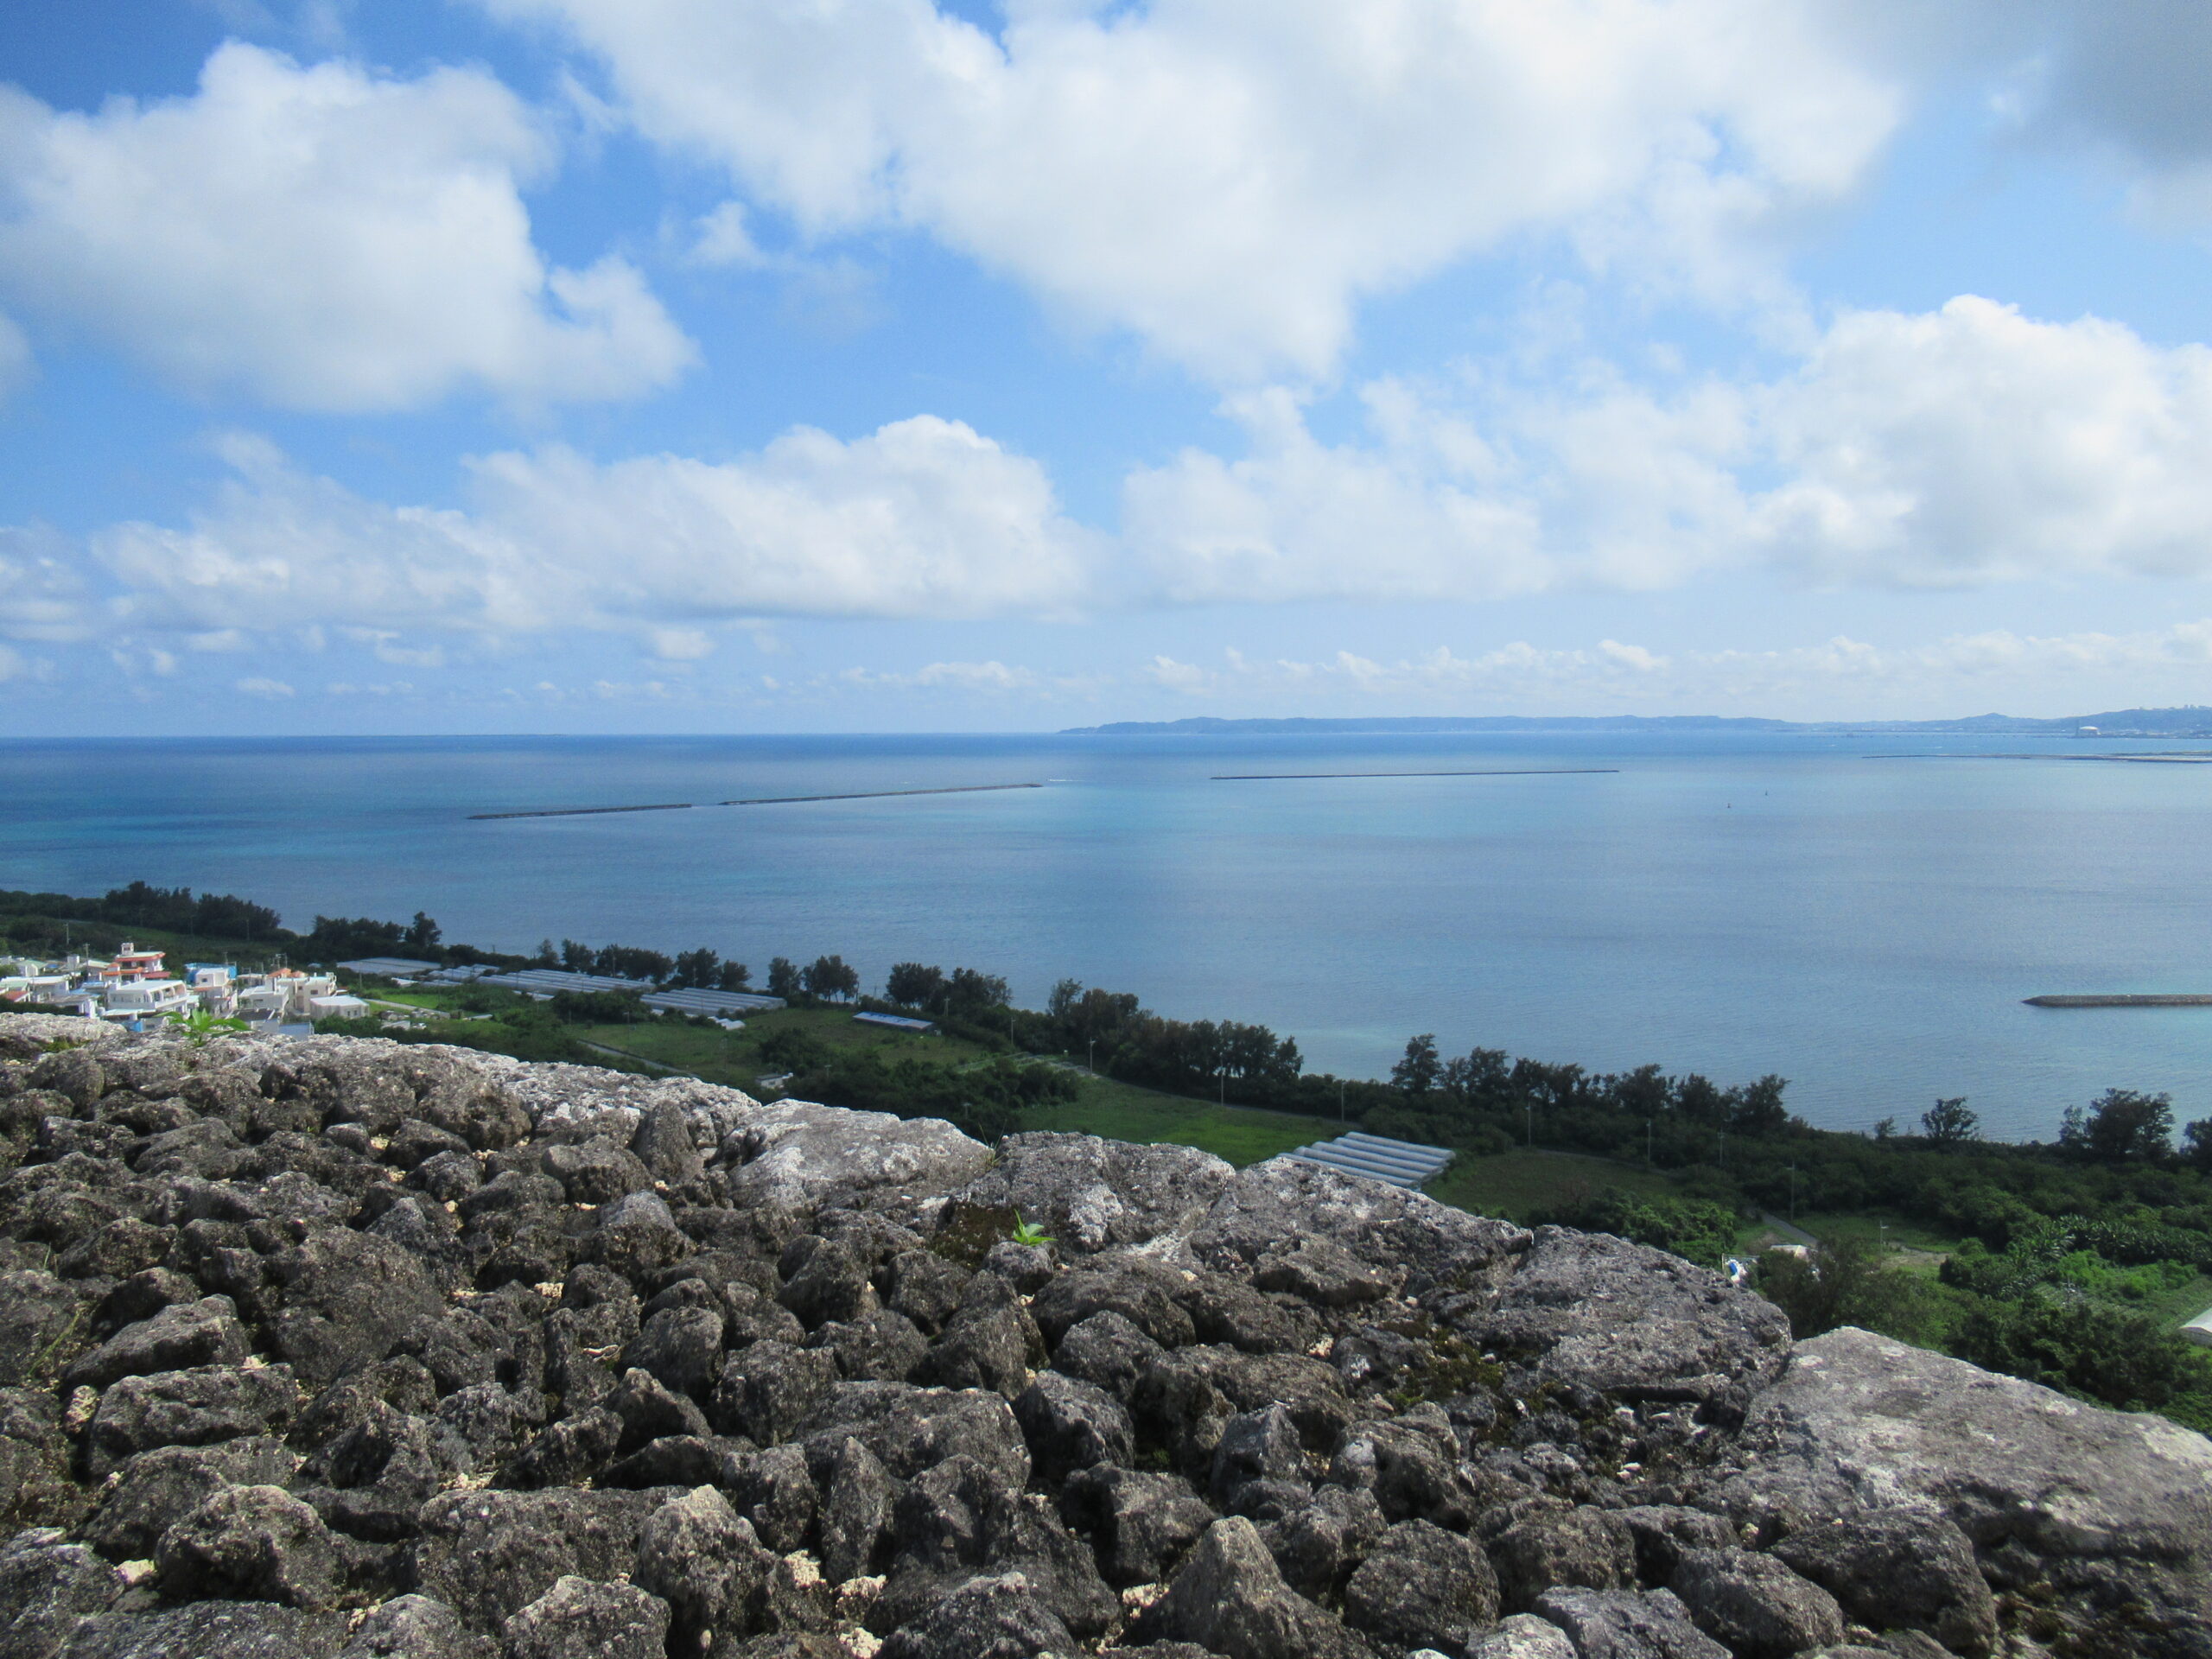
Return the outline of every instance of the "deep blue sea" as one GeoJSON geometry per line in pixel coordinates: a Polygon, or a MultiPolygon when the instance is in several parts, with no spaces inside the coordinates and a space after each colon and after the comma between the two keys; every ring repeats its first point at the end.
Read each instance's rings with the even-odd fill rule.
{"type": "Polygon", "coordinates": [[[427,909],[453,939],[524,950],[548,936],[678,950],[704,944],[752,964],[840,952],[874,985],[905,958],[997,971],[1033,1006],[1064,976],[1139,995],[1161,1014],[1256,1020],[1296,1037],[1314,1067],[1381,1075],[1413,1032],[1433,1032],[1447,1052],[1482,1046],[1610,1070],[1649,1062],[1730,1082],[1780,1071],[1796,1110],[1827,1128],[1913,1119],[1938,1096],[1967,1095],[1993,1134],[2049,1137],[2063,1107],[2113,1085],[2171,1090],[2181,1117],[2212,1115],[2212,1010],[2040,1011],[2019,1000],[2043,992],[2212,991],[2212,767],[1962,758],[2005,749],[2070,753],[2188,745],[1969,738],[1491,735],[1400,737],[924,736],[161,741],[0,743],[0,887],[93,893],[135,878],[257,898],[304,929],[317,911],[400,918],[427,909]],[[472,823],[470,812],[1035,781],[1042,790],[472,823]],[[1214,773],[1576,766],[1618,768],[1608,774],[1217,782],[1214,773]]]}

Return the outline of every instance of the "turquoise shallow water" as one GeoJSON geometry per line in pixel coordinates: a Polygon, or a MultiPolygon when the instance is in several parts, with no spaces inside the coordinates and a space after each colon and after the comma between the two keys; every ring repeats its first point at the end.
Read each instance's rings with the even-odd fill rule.
{"type": "Polygon", "coordinates": [[[2112,1085],[2170,1090],[2183,1116],[2212,1115],[2212,1009],[2057,1013],[2021,1006],[2040,991],[2212,990],[2212,895],[2205,879],[2212,769],[1944,758],[2029,745],[2016,740],[1608,735],[1394,738],[929,737],[179,741],[0,743],[0,886],[93,892],[135,877],[255,896],[304,928],[316,910],[399,918],[426,908],[454,938],[520,950],[549,935],[679,949],[703,944],[753,963],[840,951],[871,981],[906,957],[1002,972],[1033,1004],[1063,975],[1137,993],[1163,1014],[1255,1019],[1295,1035],[1315,1066],[1379,1074],[1413,1032],[1611,1070],[1650,1061],[1730,1082],[1771,1071],[1789,1076],[1794,1109],[1829,1128],[1915,1116],[1939,1095],[1967,1094],[1995,1133],[2049,1136],[2063,1108],[2112,1085]],[[471,823],[468,812],[1036,780],[1044,790],[599,817],[471,823]],[[1618,766],[1614,774],[1216,783],[1214,773],[1478,767],[1618,766]]]}

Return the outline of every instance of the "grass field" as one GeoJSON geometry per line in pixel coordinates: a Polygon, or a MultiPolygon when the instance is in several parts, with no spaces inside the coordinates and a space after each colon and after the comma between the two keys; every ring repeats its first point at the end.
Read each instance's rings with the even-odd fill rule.
{"type": "Polygon", "coordinates": [[[1893,1249],[1942,1256],[1956,1248],[1961,1241],[1959,1236],[1884,1211],[1844,1213],[1801,1211],[1796,1224],[1823,1240],[1856,1239],[1875,1246],[1885,1243],[1893,1249]]]}
{"type": "Polygon", "coordinates": [[[1023,1115],[1023,1128],[1087,1134],[1143,1144],[1166,1143],[1197,1147],[1241,1167],[1319,1140],[1332,1139],[1343,1128],[1333,1121],[1207,1103],[1155,1093],[1102,1078],[1085,1079],[1081,1099],[1074,1103],[1035,1109],[1023,1115]]]}
{"type": "Polygon", "coordinates": [[[1473,1212],[1523,1223],[1535,1211],[1567,1210],[1608,1186],[1654,1196],[1674,1195],[1675,1185],[1663,1173],[1600,1158],[1538,1149],[1522,1149],[1480,1157],[1465,1157],[1423,1190],[1441,1201],[1473,1212]]]}

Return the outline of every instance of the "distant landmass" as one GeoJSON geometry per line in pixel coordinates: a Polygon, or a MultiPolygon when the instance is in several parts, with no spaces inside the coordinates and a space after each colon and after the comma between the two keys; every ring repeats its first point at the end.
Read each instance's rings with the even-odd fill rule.
{"type": "Polygon", "coordinates": [[[2189,705],[2164,709],[2136,709],[2053,719],[2032,719],[1994,713],[1948,720],[1802,722],[1764,718],[1696,715],[1516,716],[1236,719],[1202,716],[1168,721],[1124,721],[1065,729],[1062,734],[1317,734],[1643,731],[1738,731],[1743,732],[1978,734],[2075,735],[2091,727],[2101,736],[2212,737],[2212,707],[2189,705]]]}

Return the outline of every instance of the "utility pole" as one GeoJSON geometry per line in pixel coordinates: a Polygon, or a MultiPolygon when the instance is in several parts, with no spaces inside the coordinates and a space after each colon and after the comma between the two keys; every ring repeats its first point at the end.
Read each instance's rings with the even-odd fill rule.
{"type": "Polygon", "coordinates": [[[1089,1060],[1089,1068],[1095,1076],[1096,1071],[1096,1062],[1095,1056],[1096,1040],[1094,1038],[1088,1039],[1089,1060]]]}

